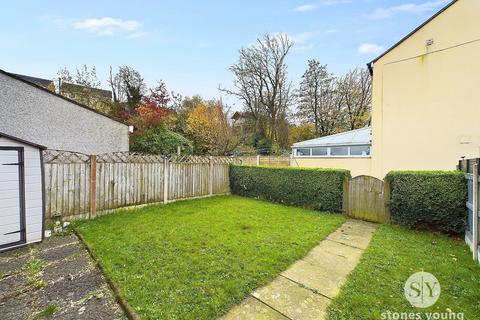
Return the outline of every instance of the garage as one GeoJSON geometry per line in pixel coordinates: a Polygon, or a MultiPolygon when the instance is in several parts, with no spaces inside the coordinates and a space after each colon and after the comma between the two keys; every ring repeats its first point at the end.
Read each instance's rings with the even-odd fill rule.
{"type": "Polygon", "coordinates": [[[3,251],[25,245],[30,243],[42,241],[44,234],[44,198],[42,152],[45,147],[6,134],[0,133],[0,251],[3,251]]]}

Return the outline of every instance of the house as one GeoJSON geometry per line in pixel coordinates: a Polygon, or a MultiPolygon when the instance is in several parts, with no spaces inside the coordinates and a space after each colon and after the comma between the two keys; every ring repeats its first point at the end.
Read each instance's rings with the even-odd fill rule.
{"type": "MultiPolygon", "coordinates": [[[[480,132],[478,128],[480,92],[479,80],[480,64],[480,0],[457,0],[451,2],[436,14],[385,52],[368,64],[372,77],[372,138],[370,167],[366,166],[360,171],[355,170],[361,166],[338,161],[336,167],[350,169],[357,174],[371,175],[382,179],[390,170],[454,170],[461,157],[473,158],[480,157],[480,132]]],[[[366,159],[352,159],[362,161],[366,159]]]]}
{"type": "Polygon", "coordinates": [[[42,151],[46,147],[11,136],[0,132],[0,251],[10,249],[42,240],[44,235],[45,197],[42,158],[42,151]]]}
{"type": "Polygon", "coordinates": [[[292,155],[291,166],[306,167],[333,168],[344,168],[351,171],[352,176],[355,176],[369,173],[371,164],[370,152],[371,146],[371,128],[368,127],[359,129],[295,143],[292,147],[292,155]]]}
{"type": "Polygon", "coordinates": [[[97,154],[129,150],[129,129],[127,125],[104,114],[49,90],[38,84],[16,75],[0,70],[0,132],[36,144],[45,146],[49,149],[63,150],[91,154],[97,154]]]}
{"type": "Polygon", "coordinates": [[[20,74],[11,74],[22,79],[42,87],[58,93],[68,98],[76,101],[86,103],[97,110],[103,110],[107,108],[112,99],[112,92],[109,90],[87,87],[82,85],[65,82],[58,81],[58,83],[54,83],[52,80],[41,78],[20,74]]]}

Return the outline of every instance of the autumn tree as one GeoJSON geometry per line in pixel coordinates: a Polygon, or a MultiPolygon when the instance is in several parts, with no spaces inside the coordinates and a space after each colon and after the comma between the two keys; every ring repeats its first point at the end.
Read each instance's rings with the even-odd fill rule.
{"type": "Polygon", "coordinates": [[[311,123],[304,123],[296,125],[291,125],[290,130],[289,140],[290,144],[292,144],[298,142],[313,139],[318,136],[317,135],[315,131],[315,125],[311,123]]]}
{"type": "Polygon", "coordinates": [[[144,95],[135,110],[135,115],[131,117],[131,121],[137,129],[144,129],[157,126],[161,124],[166,124],[167,119],[172,113],[172,111],[168,105],[170,98],[164,82],[160,80],[156,87],[149,89],[149,95],[144,95]]]}
{"type": "Polygon", "coordinates": [[[369,124],[370,119],[371,97],[371,78],[368,70],[356,68],[356,69],[350,71],[339,79],[337,87],[338,93],[342,100],[342,104],[345,110],[346,130],[352,130],[363,127],[369,124]]]}
{"type": "Polygon", "coordinates": [[[299,119],[306,123],[314,123],[315,136],[324,136],[333,134],[340,129],[343,120],[342,97],[338,94],[337,87],[337,82],[334,76],[328,72],[326,65],[322,65],[315,59],[308,60],[308,67],[303,75],[298,92],[298,110],[297,115],[299,119]]]}
{"type": "Polygon", "coordinates": [[[235,148],[238,141],[235,136],[234,131],[228,120],[228,112],[222,104],[218,101],[206,102],[202,101],[194,106],[189,110],[186,122],[186,131],[189,137],[193,140],[195,153],[200,154],[223,155],[227,154],[235,148]]]}
{"type": "Polygon", "coordinates": [[[287,65],[285,60],[293,44],[287,35],[265,35],[263,38],[257,39],[257,43],[253,45],[239,50],[239,57],[238,62],[230,67],[230,70],[234,76],[233,84],[235,88],[234,90],[221,89],[222,91],[235,96],[242,101],[245,111],[250,113],[255,120],[255,133],[264,133],[273,142],[278,142],[280,133],[280,121],[285,119],[287,110],[291,104],[292,100],[291,84],[288,79],[287,65]]]}

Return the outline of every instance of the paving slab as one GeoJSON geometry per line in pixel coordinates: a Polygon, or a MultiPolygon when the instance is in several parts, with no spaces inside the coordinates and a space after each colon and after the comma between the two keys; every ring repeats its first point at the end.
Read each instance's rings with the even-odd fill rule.
{"type": "Polygon", "coordinates": [[[365,248],[367,248],[377,227],[374,223],[359,221],[350,219],[313,249],[303,258],[294,263],[269,284],[255,291],[241,304],[233,308],[223,319],[273,319],[308,320],[312,319],[321,320],[326,318],[326,311],[331,300],[337,296],[348,275],[357,265],[365,248]]]}
{"type": "Polygon", "coordinates": [[[374,231],[371,226],[371,225],[364,222],[356,222],[349,220],[346,224],[342,225],[339,229],[328,236],[327,239],[333,241],[364,250],[367,248],[373,235],[374,231]]]}
{"type": "Polygon", "coordinates": [[[327,307],[330,302],[329,299],[321,295],[316,294],[310,290],[300,286],[290,280],[283,277],[278,277],[268,285],[253,292],[252,295],[292,319],[304,320],[319,319],[323,318],[325,316],[327,307]]]}
{"type": "Polygon", "coordinates": [[[310,251],[304,259],[306,260],[310,258],[317,260],[323,259],[323,254],[330,254],[338,256],[350,261],[357,262],[363,253],[363,249],[356,248],[340,243],[326,239],[320,243],[320,244],[310,251]]]}
{"type": "Polygon", "coordinates": [[[280,313],[269,307],[263,303],[252,297],[248,297],[239,305],[230,310],[228,314],[221,318],[221,320],[272,320],[288,320],[288,318],[284,316],[280,313]]]}
{"type": "Polygon", "coordinates": [[[117,319],[123,317],[123,313],[120,307],[115,301],[103,276],[75,235],[71,234],[64,236],[57,236],[47,239],[42,243],[0,254],[0,282],[0,319],[30,320],[36,318],[40,312],[48,306],[56,306],[56,311],[51,318],[56,319],[117,319]],[[32,275],[32,268],[25,268],[26,262],[40,267],[32,275]],[[33,277],[36,281],[31,283],[33,277]]]}
{"type": "Polygon", "coordinates": [[[292,280],[320,293],[320,294],[332,299],[338,294],[345,280],[347,273],[341,271],[337,271],[312,264],[304,260],[299,260],[281,274],[287,278],[292,280]]]}

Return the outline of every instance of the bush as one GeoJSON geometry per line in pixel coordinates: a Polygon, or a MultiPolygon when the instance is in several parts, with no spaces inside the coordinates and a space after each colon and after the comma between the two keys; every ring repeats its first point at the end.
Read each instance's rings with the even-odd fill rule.
{"type": "Polygon", "coordinates": [[[390,208],[392,221],[398,224],[406,226],[413,229],[422,229],[445,232],[446,233],[460,233],[464,232],[466,224],[466,207],[465,207],[467,191],[466,184],[466,180],[463,173],[452,171],[393,171],[387,174],[386,178],[390,185],[391,191],[390,208]]]}
{"type": "Polygon", "coordinates": [[[343,196],[343,184],[345,179],[350,177],[349,171],[338,169],[312,169],[260,167],[240,165],[232,165],[230,168],[230,185],[232,193],[248,197],[258,198],[270,201],[306,208],[325,211],[339,212],[342,210],[343,196]]]}
{"type": "Polygon", "coordinates": [[[182,154],[191,154],[193,150],[192,142],[183,136],[168,129],[162,126],[157,126],[146,130],[140,134],[133,135],[130,140],[130,151],[149,154],[157,154],[166,155],[175,154],[177,151],[177,146],[181,146],[181,150],[182,154]]]}

